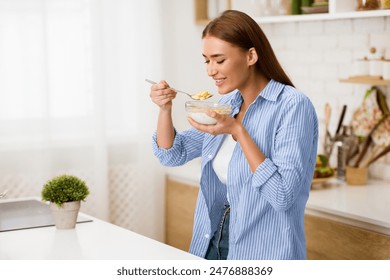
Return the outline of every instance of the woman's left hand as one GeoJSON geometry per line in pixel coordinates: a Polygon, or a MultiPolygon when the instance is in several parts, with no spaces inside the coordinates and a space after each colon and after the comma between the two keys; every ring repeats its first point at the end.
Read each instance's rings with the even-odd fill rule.
{"type": "Polygon", "coordinates": [[[228,115],[224,114],[219,114],[214,111],[210,110],[211,111],[207,111],[207,115],[217,120],[217,122],[218,123],[209,125],[201,124],[195,121],[190,117],[188,117],[188,120],[191,125],[196,129],[200,131],[214,135],[225,134],[234,134],[234,130],[239,124],[236,119],[228,115]]]}
{"type": "Polygon", "coordinates": [[[207,114],[217,120],[217,124],[206,125],[195,122],[192,118],[188,117],[189,123],[196,129],[200,131],[214,135],[224,134],[228,134],[232,135],[233,139],[239,143],[241,148],[244,153],[247,160],[252,171],[255,172],[258,167],[266,158],[263,153],[252,139],[247,131],[240,121],[235,118],[228,115],[219,114],[213,111],[208,111],[207,114]]]}

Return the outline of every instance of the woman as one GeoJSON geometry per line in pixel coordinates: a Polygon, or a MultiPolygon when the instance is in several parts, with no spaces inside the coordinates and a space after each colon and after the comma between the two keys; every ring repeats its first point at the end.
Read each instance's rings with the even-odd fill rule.
{"type": "Polygon", "coordinates": [[[172,101],[176,95],[165,81],[151,87],[150,96],[153,102],[160,106],[157,129],[153,139],[153,151],[163,165],[178,166],[198,157],[202,157],[200,187],[195,213],[194,226],[190,252],[207,259],[306,259],[306,251],[304,224],[304,210],[309,194],[316,159],[318,135],[317,118],[314,107],[307,97],[295,89],[292,83],[281,67],[266,37],[256,22],[243,12],[228,10],[209,23],[203,31],[203,56],[205,60],[208,75],[213,79],[222,97],[219,102],[231,104],[233,108],[231,116],[222,115],[212,112],[207,113],[218,120],[215,125],[202,125],[189,118],[189,122],[194,128],[183,132],[177,132],[174,128],[171,116],[172,101]]]}

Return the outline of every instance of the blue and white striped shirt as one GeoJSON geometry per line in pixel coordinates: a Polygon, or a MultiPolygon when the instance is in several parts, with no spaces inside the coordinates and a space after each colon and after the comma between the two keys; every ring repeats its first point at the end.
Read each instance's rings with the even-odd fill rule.
{"type": "MultiPolygon", "coordinates": [[[[153,137],[153,151],[163,165],[170,166],[179,166],[198,157],[202,157],[200,187],[195,213],[193,233],[190,252],[201,257],[205,256],[210,239],[217,229],[228,194],[231,209],[229,231],[229,248],[228,259],[306,259],[306,245],[304,227],[304,211],[309,194],[317,153],[318,125],[316,112],[309,98],[292,87],[271,80],[247,110],[242,122],[251,137],[266,157],[265,161],[259,165],[253,174],[238,142],[235,147],[229,164],[227,186],[222,184],[212,168],[212,162],[223,140],[224,135],[215,136],[191,129],[176,134],[173,145],[170,149],[159,148],[156,141],[156,133],[153,137]]],[[[241,93],[238,91],[221,97],[220,103],[227,103],[233,106],[232,116],[238,112],[242,102],[241,93]]]]}

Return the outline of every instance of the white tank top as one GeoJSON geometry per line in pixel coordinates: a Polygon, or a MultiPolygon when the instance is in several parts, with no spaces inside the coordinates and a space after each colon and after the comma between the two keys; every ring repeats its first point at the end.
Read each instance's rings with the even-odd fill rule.
{"type": "Polygon", "coordinates": [[[220,148],[217,154],[212,163],[213,168],[217,175],[220,181],[225,184],[227,183],[227,176],[228,168],[232,155],[236,143],[230,134],[226,135],[220,148]]]}

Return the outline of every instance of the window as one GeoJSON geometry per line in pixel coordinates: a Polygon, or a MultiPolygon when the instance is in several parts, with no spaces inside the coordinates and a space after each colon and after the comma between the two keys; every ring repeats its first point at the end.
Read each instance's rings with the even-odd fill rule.
{"type": "Polygon", "coordinates": [[[63,125],[73,120],[79,125],[87,125],[89,117],[93,114],[95,101],[92,92],[93,73],[92,68],[91,31],[90,9],[88,0],[52,0],[48,1],[34,0],[0,0],[0,134],[2,139],[13,137],[21,137],[27,133],[38,132],[47,127],[55,127],[59,124],[63,125]]]}

